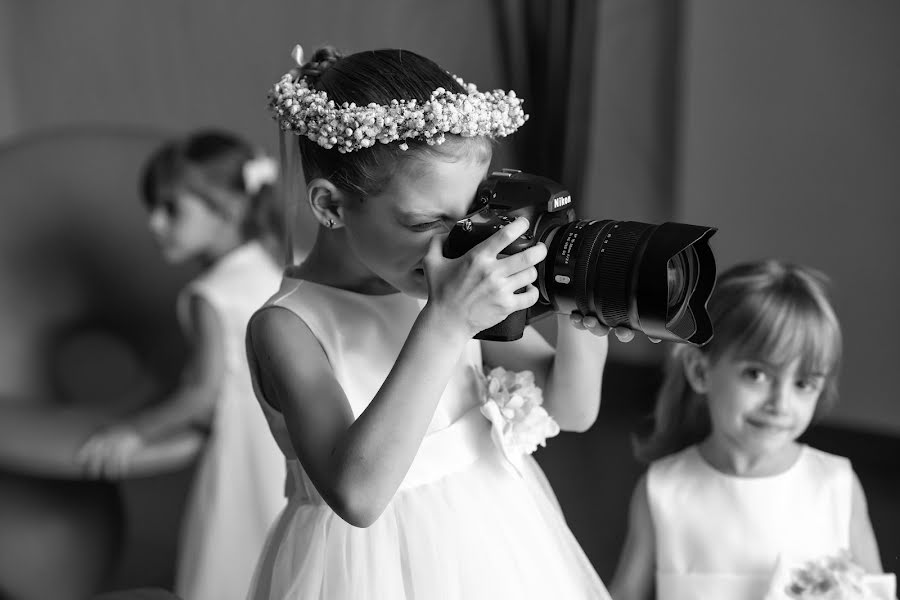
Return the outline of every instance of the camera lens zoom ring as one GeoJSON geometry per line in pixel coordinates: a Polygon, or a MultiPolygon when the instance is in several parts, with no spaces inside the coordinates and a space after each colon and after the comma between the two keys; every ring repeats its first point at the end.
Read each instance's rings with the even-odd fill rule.
{"type": "Polygon", "coordinates": [[[591,301],[593,295],[590,279],[591,271],[591,263],[596,263],[590,259],[595,251],[595,247],[606,228],[600,223],[591,223],[584,228],[583,239],[576,254],[575,268],[573,272],[574,280],[574,300],[577,308],[582,315],[595,315],[599,318],[601,316],[595,310],[591,301]]]}
{"type": "Polygon", "coordinates": [[[634,265],[635,251],[645,230],[650,227],[631,222],[619,222],[608,229],[598,242],[601,248],[591,254],[596,254],[596,265],[591,271],[597,274],[597,280],[592,287],[595,293],[594,300],[606,299],[597,309],[601,321],[608,326],[616,326],[622,324],[630,325],[628,317],[631,280],[630,274],[634,265]]]}

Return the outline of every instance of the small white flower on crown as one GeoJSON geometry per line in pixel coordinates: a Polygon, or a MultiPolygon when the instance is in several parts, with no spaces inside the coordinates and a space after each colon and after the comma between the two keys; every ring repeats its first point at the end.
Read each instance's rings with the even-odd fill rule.
{"type": "Polygon", "coordinates": [[[264,185],[272,185],[276,183],[279,171],[277,162],[273,159],[267,156],[260,154],[245,162],[242,170],[244,185],[246,192],[251,195],[257,194],[264,185]]]}

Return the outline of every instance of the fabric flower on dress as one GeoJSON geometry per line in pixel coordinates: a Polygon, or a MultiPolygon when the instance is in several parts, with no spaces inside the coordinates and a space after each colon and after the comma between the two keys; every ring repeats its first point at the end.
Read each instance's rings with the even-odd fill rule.
{"type": "Polygon", "coordinates": [[[807,561],[796,567],[789,567],[781,557],[766,600],[879,600],[895,598],[895,580],[893,575],[867,575],[862,567],[853,562],[849,553],[844,551],[834,555],[830,555],[807,561]]]}
{"type": "Polygon", "coordinates": [[[560,427],[542,406],[543,401],[542,390],[535,385],[533,372],[529,371],[514,372],[498,367],[488,372],[485,378],[485,398],[480,410],[491,423],[492,427],[491,435],[494,442],[513,466],[521,472],[524,455],[533,453],[539,446],[545,446],[547,439],[560,433],[560,427]]]}

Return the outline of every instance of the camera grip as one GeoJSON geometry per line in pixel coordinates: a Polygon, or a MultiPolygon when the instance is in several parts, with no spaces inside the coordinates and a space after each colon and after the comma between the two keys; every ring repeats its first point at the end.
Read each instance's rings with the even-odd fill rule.
{"type": "Polygon", "coordinates": [[[497,324],[476,334],[475,339],[494,341],[511,341],[519,339],[523,336],[524,330],[527,324],[527,309],[523,309],[512,313],[505,319],[497,324]]]}

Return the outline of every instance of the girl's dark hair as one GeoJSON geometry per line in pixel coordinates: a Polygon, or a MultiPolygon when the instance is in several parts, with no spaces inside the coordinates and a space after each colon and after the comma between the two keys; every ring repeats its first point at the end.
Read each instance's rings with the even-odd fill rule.
{"type": "Polygon", "coordinates": [[[284,217],[283,208],[278,200],[274,184],[263,184],[257,189],[249,190],[244,175],[244,166],[256,157],[256,152],[247,142],[227,132],[212,130],[203,130],[191,134],[184,138],[167,142],[155,151],[144,165],[140,181],[141,198],[148,209],[171,200],[177,189],[187,189],[204,201],[213,209],[228,216],[239,215],[241,229],[245,239],[259,239],[280,261],[283,256],[284,217]]]}
{"type": "MultiPolygon", "coordinates": [[[[311,88],[325,92],[337,105],[346,102],[361,105],[372,103],[385,105],[396,99],[426,101],[438,86],[457,94],[467,92],[452,75],[432,61],[414,52],[398,49],[386,49],[361,52],[345,56],[333,47],[325,46],[316,50],[311,59],[301,67],[300,72],[311,88]]],[[[298,136],[303,168],[307,182],[318,177],[327,179],[340,189],[363,197],[379,193],[402,161],[427,153],[444,156],[451,160],[447,148],[456,136],[448,135],[445,144],[430,146],[419,140],[405,140],[410,149],[403,151],[397,143],[377,144],[369,148],[343,154],[335,150],[324,149],[304,136],[298,136]]],[[[489,147],[490,143],[486,138],[464,138],[471,142],[489,147]]]]}
{"type": "Polygon", "coordinates": [[[711,426],[706,399],[695,393],[687,381],[684,371],[684,352],[701,351],[713,363],[726,355],[742,358],[761,359],[776,365],[786,365],[800,356],[799,372],[825,374],[825,384],[817,402],[814,418],[818,418],[832,407],[837,399],[837,382],[842,350],[842,337],[839,322],[827,296],[827,278],[819,271],[783,261],[767,260],[734,266],[720,275],[707,307],[716,333],[711,341],[697,350],[680,344],[674,346],[665,364],[665,377],[657,395],[653,419],[653,429],[647,436],[636,441],[635,448],[639,459],[649,462],[699,442],[709,435],[711,426]]]}

